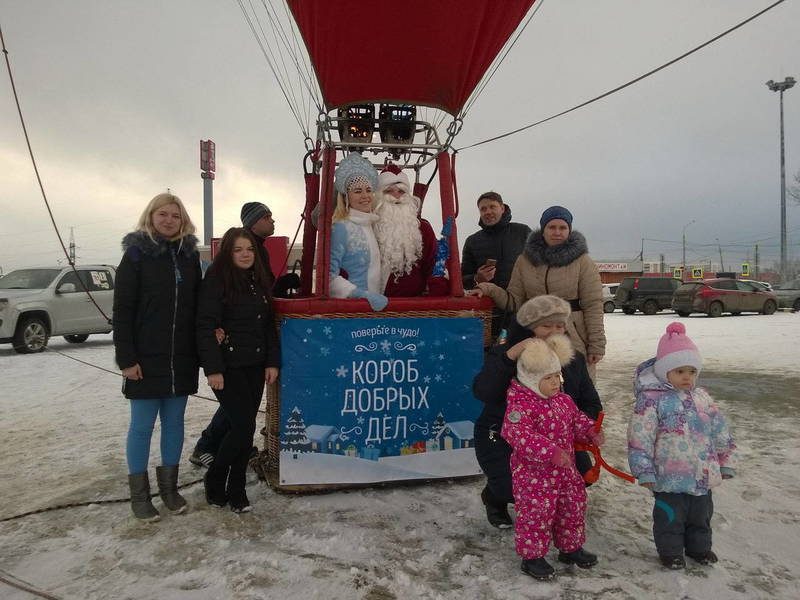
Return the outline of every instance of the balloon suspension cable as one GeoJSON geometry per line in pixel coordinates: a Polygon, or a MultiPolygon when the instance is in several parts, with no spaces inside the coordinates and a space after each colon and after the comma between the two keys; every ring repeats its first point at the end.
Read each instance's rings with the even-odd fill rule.
{"type": "Polygon", "coordinates": [[[458,151],[469,149],[513,135],[555,119],[582,108],[618,92],[637,83],[682,60],[724,37],[783,3],[786,0],[777,0],[777,1],[748,18],[714,37],[679,56],[625,83],[577,105],[541,120],[508,132],[459,148],[458,151]]]}
{"type": "Polygon", "coordinates": [[[544,0],[538,0],[522,27],[518,28],[513,40],[506,44],[500,56],[494,61],[489,70],[484,76],[460,112],[458,116],[463,119],[482,93],[523,33],[533,18],[538,12],[544,4],[544,0]]]}
{"type": "Polygon", "coordinates": [[[112,324],[112,320],[103,310],[99,305],[89,290],[85,282],[79,275],[72,258],[67,250],[51,209],[43,184],[34,155],[26,125],[23,115],[10,63],[8,51],[6,47],[1,26],[0,28],[0,41],[6,64],[8,74],[20,121],[33,168],[43,200],[59,243],[66,258],[67,262],[75,274],[77,280],[85,293],[100,313],[106,320],[109,325],[112,324]]]}
{"type": "Polygon", "coordinates": [[[442,151],[447,151],[448,148],[452,148],[452,143],[454,139],[458,134],[461,130],[463,126],[463,120],[459,117],[454,117],[453,121],[448,125],[447,130],[448,137],[446,139],[443,145],[442,151]]]}

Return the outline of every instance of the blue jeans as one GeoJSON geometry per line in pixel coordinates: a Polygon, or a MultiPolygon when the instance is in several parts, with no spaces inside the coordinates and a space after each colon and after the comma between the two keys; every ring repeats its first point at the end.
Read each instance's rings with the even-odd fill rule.
{"type": "Polygon", "coordinates": [[[188,396],[157,399],[131,399],[131,420],[127,438],[127,458],[129,474],[139,474],[147,471],[151,438],[157,416],[160,414],[161,426],[161,444],[162,466],[172,466],[179,464],[184,438],[184,414],[188,396]]]}

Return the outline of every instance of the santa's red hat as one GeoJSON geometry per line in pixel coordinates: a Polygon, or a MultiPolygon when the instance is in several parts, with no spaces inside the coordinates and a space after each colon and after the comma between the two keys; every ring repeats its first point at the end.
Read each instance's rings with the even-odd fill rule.
{"type": "Polygon", "coordinates": [[[379,180],[377,190],[380,195],[389,185],[397,185],[406,192],[409,193],[411,189],[408,177],[401,169],[394,164],[388,164],[379,175],[379,180]]]}

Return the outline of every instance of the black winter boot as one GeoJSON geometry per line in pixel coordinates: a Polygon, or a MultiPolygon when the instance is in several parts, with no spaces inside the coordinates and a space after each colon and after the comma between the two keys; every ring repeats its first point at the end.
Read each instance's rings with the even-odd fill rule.
{"type": "Polygon", "coordinates": [[[137,519],[149,522],[154,522],[160,520],[160,515],[157,509],[153,505],[151,501],[148,472],[128,475],[131,500],[131,508],[134,515],[137,519]]]}
{"type": "Polygon", "coordinates": [[[252,510],[245,490],[246,484],[246,472],[251,452],[248,450],[237,458],[237,460],[231,465],[228,478],[226,491],[231,510],[236,513],[248,512],[252,510]]]}
{"type": "Polygon", "coordinates": [[[543,581],[550,580],[555,578],[555,571],[553,567],[543,558],[529,559],[523,559],[521,565],[522,572],[538,580],[543,581]]]}
{"type": "Polygon", "coordinates": [[[178,514],[184,513],[188,508],[186,500],[179,494],[177,486],[178,474],[178,465],[156,467],[156,474],[160,497],[167,509],[178,514]]]}
{"type": "Polygon", "coordinates": [[[579,548],[578,550],[569,553],[559,552],[558,561],[567,564],[574,564],[580,568],[587,569],[596,565],[598,561],[596,555],[579,548]]]}
{"type": "Polygon", "coordinates": [[[498,503],[489,490],[488,485],[481,491],[481,499],[485,507],[487,519],[492,526],[502,529],[513,527],[513,522],[509,514],[506,503],[498,503]]]}
{"type": "Polygon", "coordinates": [[[203,482],[204,480],[205,497],[208,504],[219,508],[224,507],[227,503],[227,497],[225,491],[225,479],[218,479],[213,472],[213,468],[210,468],[204,475],[203,482]]]}
{"type": "Polygon", "coordinates": [[[702,565],[708,565],[713,564],[718,562],[718,558],[714,552],[710,550],[709,551],[697,553],[686,551],[685,555],[702,565]]]}
{"type": "Polygon", "coordinates": [[[686,565],[684,557],[679,555],[674,556],[659,556],[659,560],[663,566],[671,570],[677,570],[685,568],[686,565]]]}

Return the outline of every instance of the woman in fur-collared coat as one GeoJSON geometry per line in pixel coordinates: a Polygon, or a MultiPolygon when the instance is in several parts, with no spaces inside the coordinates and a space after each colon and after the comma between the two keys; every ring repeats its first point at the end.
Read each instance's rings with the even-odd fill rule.
{"type": "Polygon", "coordinates": [[[602,285],[597,267],[588,254],[588,246],[583,235],[572,229],[572,215],[565,207],[553,206],[544,211],[540,220],[541,229],[532,232],[527,241],[523,252],[516,261],[507,290],[490,283],[479,283],[477,294],[490,297],[498,308],[515,312],[527,300],[543,294],[555,295],[569,302],[572,310],[568,324],[567,332],[576,350],[586,356],[590,372],[594,378],[594,366],[605,354],[606,339],[604,331],[603,318],[602,285]]]}
{"type": "Polygon", "coordinates": [[[132,510],[136,518],[148,521],[159,520],[159,511],[151,504],[148,465],[151,439],[156,419],[161,418],[161,465],[156,468],[159,493],[166,508],[175,513],[185,512],[187,506],[177,489],[178,471],[184,436],[184,413],[188,395],[196,393],[198,384],[198,360],[195,339],[195,316],[201,273],[195,229],[180,199],[171,193],[161,193],[152,199],[142,214],[135,230],[123,239],[123,257],[116,272],[113,314],[115,357],[123,376],[123,394],[130,400],[131,417],[126,446],[132,510]]]}

